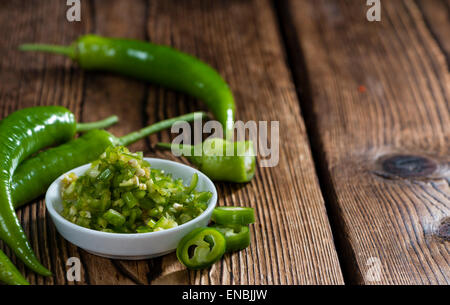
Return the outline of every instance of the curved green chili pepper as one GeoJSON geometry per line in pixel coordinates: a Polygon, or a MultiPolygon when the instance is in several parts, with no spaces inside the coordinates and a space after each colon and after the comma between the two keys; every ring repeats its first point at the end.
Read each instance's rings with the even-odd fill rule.
{"type": "Polygon", "coordinates": [[[37,259],[17,218],[14,209],[11,192],[11,185],[13,174],[20,162],[30,155],[45,147],[58,143],[70,140],[75,133],[76,129],[76,125],[73,114],[63,107],[50,106],[46,107],[36,107],[23,109],[15,112],[0,121],[0,154],[2,158],[0,166],[0,237],[28,267],[40,274],[49,276],[51,272],[41,265],[37,259]]]}
{"type": "Polygon", "coordinates": [[[48,275],[52,273],[39,263],[15,214],[11,194],[11,181],[18,164],[28,156],[45,147],[70,140],[78,129],[87,130],[92,128],[109,126],[117,121],[117,117],[111,117],[104,121],[92,123],[88,125],[77,124],[73,114],[64,107],[53,106],[27,108],[17,111],[0,121],[0,154],[2,158],[0,177],[0,238],[5,241],[22,261],[31,269],[42,275],[48,275]]]}
{"type": "Polygon", "coordinates": [[[202,112],[197,112],[176,117],[153,124],[142,129],[119,138],[117,138],[108,132],[103,130],[93,130],[67,143],[47,150],[39,153],[35,156],[21,163],[14,174],[12,184],[11,183],[13,203],[16,208],[43,194],[51,183],[62,174],[74,168],[96,160],[105,150],[108,146],[115,145],[128,145],[137,141],[151,134],[170,127],[180,121],[192,121],[198,117],[204,117],[207,115],[202,112]]]}
{"type": "Polygon", "coordinates": [[[235,110],[234,98],[227,84],[215,69],[197,58],[169,47],[141,41],[125,39],[109,38],[93,35],[86,35],[81,37],[70,46],[60,46],[41,44],[24,44],[19,48],[24,51],[43,51],[66,55],[78,63],[82,68],[92,70],[102,70],[116,72],[143,80],[148,81],[186,93],[203,101],[223,126],[225,135],[232,133],[233,129],[235,110]]]}
{"type": "Polygon", "coordinates": [[[247,225],[255,222],[254,209],[246,207],[238,207],[232,206],[226,207],[218,207],[214,209],[211,218],[211,220],[218,224],[227,225],[247,225]]]}
{"type": "Polygon", "coordinates": [[[219,231],[213,228],[204,227],[195,229],[185,236],[183,237],[178,246],[176,252],[177,258],[187,267],[191,269],[202,269],[210,266],[221,258],[225,252],[226,248],[226,241],[224,235],[219,231]]]}
{"type": "Polygon", "coordinates": [[[224,225],[214,224],[212,227],[216,229],[222,233],[225,237],[226,243],[226,252],[232,252],[242,250],[246,248],[250,245],[250,231],[248,226],[236,225],[224,225]]]}
{"type": "Polygon", "coordinates": [[[0,282],[11,285],[29,285],[28,281],[27,281],[17,269],[14,265],[5,254],[4,252],[0,250],[0,282]]]}
{"type": "Polygon", "coordinates": [[[157,146],[164,148],[171,149],[182,154],[210,178],[215,181],[225,181],[242,183],[250,181],[253,177],[255,172],[255,158],[253,150],[253,145],[251,141],[232,142],[218,138],[206,139],[203,143],[192,146],[193,145],[180,144],[158,143],[157,146]],[[230,151],[226,152],[228,148],[230,151]]]}

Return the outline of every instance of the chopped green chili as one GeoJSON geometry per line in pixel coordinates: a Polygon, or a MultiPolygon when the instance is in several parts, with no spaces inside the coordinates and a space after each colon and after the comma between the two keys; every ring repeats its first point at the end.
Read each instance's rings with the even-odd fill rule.
{"type": "Polygon", "coordinates": [[[212,194],[208,192],[201,192],[195,191],[198,181],[197,173],[193,175],[189,186],[184,186],[182,179],[174,179],[162,170],[151,168],[150,164],[143,159],[142,153],[130,153],[128,149],[122,146],[109,147],[91,166],[82,176],[78,177],[73,173],[68,174],[62,181],[63,217],[72,222],[81,226],[100,231],[122,233],[141,233],[158,231],[176,227],[200,215],[207,207],[212,194]]]}

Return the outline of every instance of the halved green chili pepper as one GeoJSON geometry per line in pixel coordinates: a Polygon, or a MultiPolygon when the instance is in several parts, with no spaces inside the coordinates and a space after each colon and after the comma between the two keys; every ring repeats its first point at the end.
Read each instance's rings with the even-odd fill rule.
{"type": "Polygon", "coordinates": [[[230,134],[233,130],[235,110],[234,98],[227,84],[214,68],[194,57],[170,47],[136,40],[111,38],[92,35],[86,35],[81,37],[70,46],[62,46],[42,44],[23,44],[20,49],[26,51],[43,51],[66,55],[79,64],[82,68],[92,70],[102,70],[120,73],[129,76],[148,81],[189,94],[203,101],[223,126],[225,135],[230,134]]]}
{"type": "Polygon", "coordinates": [[[255,222],[254,209],[246,207],[234,207],[219,207],[215,208],[212,214],[211,220],[217,224],[228,225],[247,225],[255,222]]]}
{"type": "Polygon", "coordinates": [[[248,226],[236,225],[227,225],[229,226],[224,225],[214,224],[212,227],[216,229],[222,233],[225,237],[226,243],[226,252],[232,252],[241,250],[247,248],[250,244],[250,231],[248,226]]]}
{"type": "Polygon", "coordinates": [[[14,265],[5,254],[4,252],[0,250],[0,282],[11,285],[29,285],[28,281],[24,278],[14,265]]]}
{"type": "Polygon", "coordinates": [[[232,142],[219,138],[206,139],[203,143],[195,145],[160,143],[157,144],[158,147],[169,149],[180,152],[190,161],[195,165],[210,178],[215,181],[225,181],[242,183],[250,181],[253,177],[255,172],[255,155],[253,149],[253,145],[251,141],[232,142]]]}
{"type": "Polygon", "coordinates": [[[13,203],[16,208],[43,194],[51,183],[62,174],[74,168],[95,160],[104,152],[106,148],[112,145],[128,145],[151,134],[170,127],[180,121],[192,121],[198,117],[204,117],[207,115],[202,112],[197,112],[176,117],[153,124],[142,129],[119,138],[117,138],[105,130],[93,130],[67,143],[47,150],[39,153],[35,156],[21,163],[14,174],[12,184],[11,183],[13,203]]]}
{"type": "Polygon", "coordinates": [[[226,248],[226,243],[224,235],[219,231],[213,228],[204,227],[195,229],[184,237],[179,244],[176,251],[177,258],[187,267],[191,269],[202,269],[210,266],[221,258],[225,252],[226,248]]]}

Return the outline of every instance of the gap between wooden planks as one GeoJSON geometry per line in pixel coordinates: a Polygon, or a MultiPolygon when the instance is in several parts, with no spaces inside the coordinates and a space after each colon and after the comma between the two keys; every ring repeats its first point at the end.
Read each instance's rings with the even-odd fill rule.
{"type": "MultiPolygon", "coordinates": [[[[83,1],[81,23],[69,24],[65,19],[65,6],[58,1],[18,1],[0,4],[0,42],[3,61],[0,67],[0,84],[2,117],[21,107],[48,104],[60,104],[68,107],[84,121],[95,120],[114,113],[121,117],[121,123],[110,130],[118,136],[159,120],[198,109],[205,109],[201,103],[167,90],[110,74],[81,71],[69,61],[57,56],[24,54],[17,51],[18,44],[25,42],[69,43],[81,34],[90,32],[110,36],[123,36],[167,44],[196,55],[216,67],[229,83],[236,97],[239,120],[280,120],[280,164],[274,168],[258,168],[256,179],[244,186],[222,183],[216,184],[220,195],[219,205],[243,205],[256,207],[258,221],[252,228],[253,233],[252,246],[247,250],[227,256],[209,270],[189,272],[177,262],[174,254],[157,259],[133,262],[109,260],[92,255],[70,244],[61,238],[48,218],[42,200],[30,205],[18,213],[39,259],[56,274],[49,278],[39,277],[25,269],[21,263],[14,261],[32,284],[137,284],[178,283],[207,284],[342,284],[343,280],[322,196],[320,191],[296,94],[286,63],[273,9],[269,1],[249,1],[134,1],[130,3],[123,1],[83,1]],[[72,256],[79,257],[82,263],[82,281],[78,283],[66,282],[67,259],[72,256]]],[[[173,158],[170,154],[153,150],[150,145],[158,140],[170,140],[167,131],[131,146],[132,150],[144,150],[146,155],[173,158]]]]}
{"type": "Polygon", "coordinates": [[[450,284],[449,225],[450,199],[449,176],[449,144],[450,130],[448,57],[449,20],[439,8],[448,7],[444,1],[420,1],[418,6],[415,1],[382,1],[381,22],[370,23],[365,19],[367,7],[360,1],[321,0],[317,1],[288,1],[278,6],[296,81],[302,94],[300,100],[305,116],[328,207],[332,213],[334,232],[338,234],[340,256],[348,283],[373,284],[450,284]]]}

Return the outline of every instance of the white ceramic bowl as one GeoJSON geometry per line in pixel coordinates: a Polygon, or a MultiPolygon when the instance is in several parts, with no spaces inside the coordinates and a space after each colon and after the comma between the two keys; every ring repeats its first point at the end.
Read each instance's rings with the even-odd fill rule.
{"type": "MultiPolygon", "coordinates": [[[[59,233],[67,240],[91,253],[108,258],[135,260],[161,256],[175,250],[181,238],[197,227],[206,226],[210,219],[212,212],[216,205],[217,199],[217,192],[213,183],[209,178],[199,171],[193,168],[177,162],[155,158],[144,158],[150,163],[153,168],[162,169],[167,173],[171,173],[174,178],[182,178],[185,185],[189,184],[193,174],[197,173],[199,177],[196,191],[208,191],[213,194],[211,199],[207,208],[201,215],[190,221],[177,227],[157,232],[125,234],[103,232],[85,228],[70,222],[59,214],[62,210],[61,189],[61,182],[63,175],[54,181],[47,191],[45,199],[46,203],[46,207],[59,233]]],[[[90,163],[69,171],[68,173],[73,172],[80,176],[90,167],[90,163]]]]}

